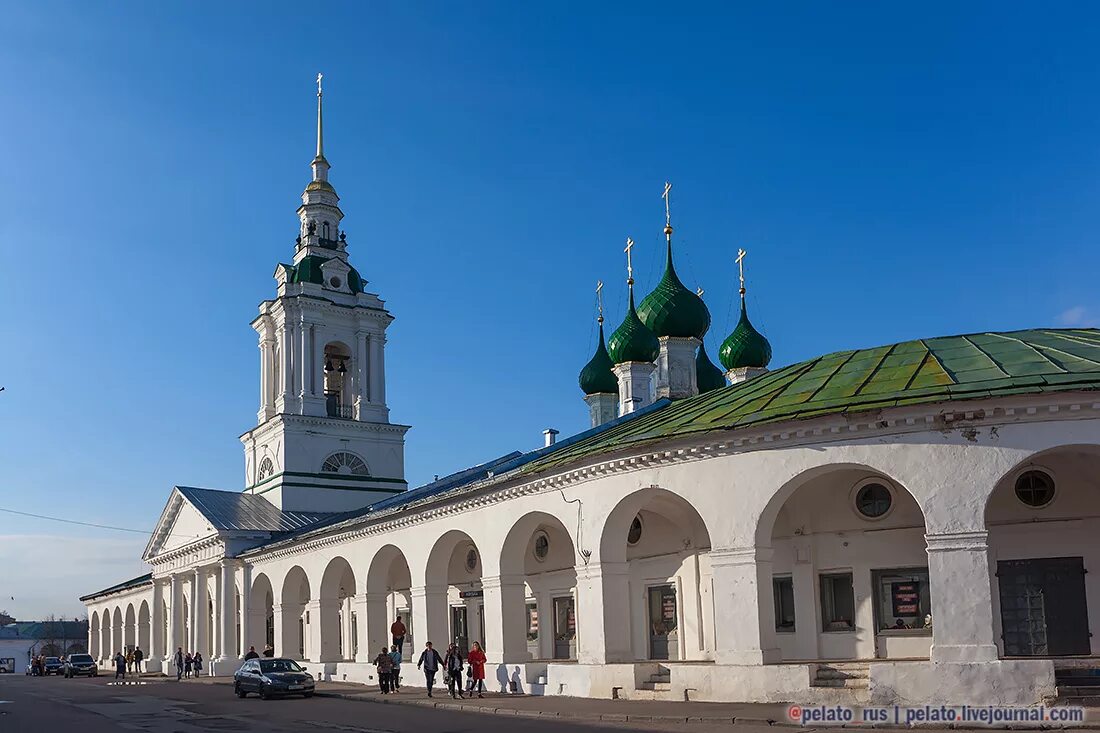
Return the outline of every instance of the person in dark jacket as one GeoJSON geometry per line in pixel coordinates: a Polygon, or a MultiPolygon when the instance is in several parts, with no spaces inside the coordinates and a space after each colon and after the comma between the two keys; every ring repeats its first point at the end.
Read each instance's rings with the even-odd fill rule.
{"type": "Polygon", "coordinates": [[[374,660],[378,676],[379,684],[382,694],[388,694],[391,690],[391,681],[393,666],[393,661],[387,648],[383,646],[380,653],[374,660]]]}
{"type": "Polygon", "coordinates": [[[417,665],[417,669],[423,669],[426,678],[427,696],[432,697],[432,689],[434,685],[435,677],[443,661],[438,652],[434,650],[432,642],[428,641],[425,645],[425,649],[420,656],[417,665]]]}
{"type": "Polygon", "coordinates": [[[189,651],[184,658],[184,677],[190,679],[191,677],[193,665],[193,656],[189,651]]]}
{"type": "Polygon", "coordinates": [[[125,680],[126,674],[126,658],[121,651],[118,651],[114,659],[116,668],[115,679],[121,677],[125,680]]]}
{"type": "Polygon", "coordinates": [[[247,660],[255,659],[259,658],[259,654],[256,651],[254,646],[250,646],[249,649],[244,658],[247,662],[247,660]]]}
{"type": "Polygon", "coordinates": [[[201,675],[202,667],[204,661],[200,652],[196,652],[194,656],[193,661],[195,676],[197,678],[201,675]]]}
{"type": "Polygon", "coordinates": [[[144,657],[144,653],[140,647],[136,647],[133,652],[134,658],[134,668],[135,672],[140,674],[142,670],[141,668],[144,657]]]}
{"type": "Polygon", "coordinates": [[[460,651],[456,645],[452,642],[449,646],[445,655],[444,664],[447,686],[452,698],[458,697],[464,698],[462,687],[462,673],[464,661],[460,651]]]}
{"type": "Polygon", "coordinates": [[[180,646],[175,654],[174,661],[177,673],[177,682],[183,677],[185,661],[182,648],[180,646]]]}

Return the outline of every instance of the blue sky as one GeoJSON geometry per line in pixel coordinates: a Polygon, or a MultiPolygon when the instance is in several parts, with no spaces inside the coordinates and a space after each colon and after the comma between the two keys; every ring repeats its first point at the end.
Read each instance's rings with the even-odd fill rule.
{"type": "MultiPolygon", "coordinates": [[[[602,278],[612,327],[625,304],[623,239],[637,240],[636,274],[643,295],[660,275],[663,182],[672,180],[678,271],[688,286],[703,286],[715,321],[706,343],[712,354],[735,322],[736,248],[748,249],[749,312],[773,345],[775,366],[831,351],[949,333],[1100,323],[1096,284],[1100,214],[1100,11],[1090,4],[952,3],[900,6],[888,4],[450,3],[11,3],[3,11],[8,32],[0,48],[1,266],[0,315],[0,507],[136,528],[152,528],[172,484],[238,489],[244,484],[240,434],[254,425],[258,389],[256,337],[248,325],[259,301],[274,295],[273,266],[292,257],[298,203],[312,153],[315,73],[326,75],[326,151],[343,205],[352,261],[395,315],[386,356],[391,418],[409,425],[406,477],[414,484],[512,450],[536,448],[547,425],[569,434],[587,426],[575,376],[594,348],[593,287],[602,278]]],[[[141,572],[139,535],[77,528],[0,513],[0,604],[23,618],[80,612],[76,596],[141,572]]]]}

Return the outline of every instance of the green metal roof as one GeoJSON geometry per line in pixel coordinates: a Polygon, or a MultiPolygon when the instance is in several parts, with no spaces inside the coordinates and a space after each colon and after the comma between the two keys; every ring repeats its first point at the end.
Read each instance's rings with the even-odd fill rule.
{"type": "Polygon", "coordinates": [[[696,374],[699,393],[704,393],[725,387],[727,383],[723,372],[711,362],[705,348],[705,344],[701,343],[696,356],[696,374]]]}
{"type": "Polygon", "coordinates": [[[673,263],[671,238],[667,244],[665,272],[654,290],[642,300],[638,307],[638,315],[642,322],[658,337],[694,337],[701,340],[710,327],[711,319],[708,309],[698,294],[687,289],[677,276],[673,263]]]}
{"type": "Polygon", "coordinates": [[[630,287],[627,312],[622,323],[612,334],[608,342],[608,353],[614,364],[620,364],[628,362],[654,362],[658,358],[660,345],[658,339],[652,332],[639,318],[635,306],[633,287],[630,287]]]}
{"type": "Polygon", "coordinates": [[[523,472],[543,471],[624,447],[749,426],[902,406],[1051,392],[1100,390],[1100,331],[1093,329],[1035,329],[1009,332],[991,332],[909,341],[887,346],[834,353],[794,364],[743,382],[680,401],[577,443],[524,467],[523,472]]]}
{"type": "Polygon", "coordinates": [[[590,395],[600,393],[618,394],[618,384],[617,379],[612,370],[614,365],[606,349],[602,319],[602,315],[600,318],[597,348],[592,358],[580,371],[578,381],[581,389],[585,395],[590,395]]]}
{"type": "MultiPolygon", "coordinates": [[[[290,282],[297,283],[307,282],[315,284],[323,284],[324,280],[321,265],[331,259],[315,255],[308,255],[301,260],[297,266],[287,266],[291,271],[290,282]]],[[[349,265],[349,270],[347,279],[349,287],[353,293],[364,292],[361,278],[357,270],[349,265]]]]}
{"type": "Polygon", "coordinates": [[[748,317],[745,302],[742,295],[739,320],[734,330],[720,346],[719,360],[727,370],[745,367],[766,368],[771,359],[772,351],[770,343],[751,323],[748,317]]]}

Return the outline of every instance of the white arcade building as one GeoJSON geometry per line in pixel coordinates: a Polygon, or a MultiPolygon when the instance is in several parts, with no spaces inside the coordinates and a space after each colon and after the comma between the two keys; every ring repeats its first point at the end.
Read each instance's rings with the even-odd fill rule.
{"type": "Polygon", "coordinates": [[[1100,331],[1044,329],[938,337],[828,355],[768,371],[771,348],[742,308],[740,323],[718,350],[723,372],[711,363],[703,346],[711,320],[705,304],[676,277],[668,217],[666,271],[658,287],[635,307],[633,289],[622,325],[598,349],[579,377],[593,428],[529,453],[512,453],[408,491],[404,478],[404,426],[389,423],[385,386],[385,332],[393,317],[351,264],[321,137],[321,95],[318,91],[318,139],[292,263],[276,268],[277,294],[259,307],[260,394],[257,426],[244,434],[245,491],[174,487],[144,554],[150,574],[86,596],[92,654],[105,662],[117,651],[139,645],[157,670],[177,647],[204,652],[215,675],[231,674],[249,646],[302,660],[322,678],[371,683],[373,658],[398,614],[409,628],[408,656],[432,642],[482,643],[488,654],[491,686],[536,694],[684,700],[1032,703],[1055,697],[1058,671],[1100,664],[1100,331]]]}

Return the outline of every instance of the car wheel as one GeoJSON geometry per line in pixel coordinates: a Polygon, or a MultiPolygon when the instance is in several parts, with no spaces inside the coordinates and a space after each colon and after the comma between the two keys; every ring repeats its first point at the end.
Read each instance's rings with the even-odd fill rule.
{"type": "Polygon", "coordinates": [[[307,699],[312,698],[314,694],[313,692],[306,692],[302,694],[305,699],[307,699]]]}
{"type": "Polygon", "coordinates": [[[260,698],[264,700],[268,700],[269,696],[267,690],[267,689],[262,683],[259,689],[259,694],[260,698]]]}
{"type": "Polygon", "coordinates": [[[237,697],[243,699],[247,696],[247,692],[241,689],[240,685],[235,683],[234,690],[237,697]]]}

